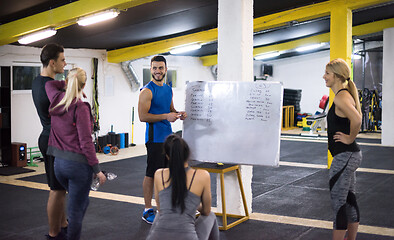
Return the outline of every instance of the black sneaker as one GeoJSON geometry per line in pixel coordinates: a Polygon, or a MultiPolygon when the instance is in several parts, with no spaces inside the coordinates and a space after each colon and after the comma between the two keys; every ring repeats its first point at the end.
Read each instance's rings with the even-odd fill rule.
{"type": "Polygon", "coordinates": [[[61,232],[55,237],[53,237],[48,234],[45,235],[47,240],[65,240],[67,239],[66,235],[62,232],[61,232]]]}
{"type": "Polygon", "coordinates": [[[61,229],[61,233],[65,236],[67,236],[67,231],[68,227],[62,227],[61,229]]]}

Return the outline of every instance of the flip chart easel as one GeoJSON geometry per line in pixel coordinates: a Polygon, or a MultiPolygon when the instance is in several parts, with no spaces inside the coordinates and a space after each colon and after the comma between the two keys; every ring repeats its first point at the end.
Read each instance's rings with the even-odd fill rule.
{"type": "Polygon", "coordinates": [[[211,173],[216,173],[220,175],[221,194],[222,204],[222,213],[215,213],[216,216],[222,216],[223,226],[219,226],[219,230],[227,230],[249,219],[249,214],[248,210],[244,191],[240,172],[239,165],[232,164],[228,164],[220,165],[213,163],[201,163],[191,167],[197,169],[202,169],[206,170],[211,173]],[[227,214],[226,209],[225,193],[224,182],[224,173],[233,171],[236,171],[241,194],[245,213],[245,216],[232,214],[227,214]],[[228,225],[227,217],[236,218],[238,219],[228,225]]]}
{"type": "Polygon", "coordinates": [[[223,218],[223,226],[220,226],[220,230],[226,230],[249,219],[249,214],[239,168],[239,164],[279,166],[280,135],[282,122],[283,85],[278,82],[237,82],[214,81],[210,82],[189,82],[186,88],[186,94],[185,109],[189,117],[183,121],[183,137],[189,145],[191,152],[191,160],[205,162],[193,167],[207,170],[211,173],[216,173],[220,175],[222,207],[222,213],[215,213],[223,218]],[[224,182],[224,173],[236,170],[241,195],[245,211],[245,216],[231,214],[227,214],[226,209],[224,182]],[[235,222],[228,224],[227,217],[238,218],[235,222]],[[226,164],[220,166],[218,162],[226,164]]]}

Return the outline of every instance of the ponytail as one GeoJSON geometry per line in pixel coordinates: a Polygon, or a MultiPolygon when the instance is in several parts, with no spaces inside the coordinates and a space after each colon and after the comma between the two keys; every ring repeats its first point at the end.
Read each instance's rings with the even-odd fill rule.
{"type": "Polygon", "coordinates": [[[350,81],[347,81],[347,87],[355,102],[356,108],[360,115],[362,114],[361,111],[360,101],[359,99],[358,92],[357,88],[355,84],[352,80],[348,80],[350,81]]]}
{"type": "Polygon", "coordinates": [[[51,109],[52,110],[60,106],[64,105],[64,110],[68,111],[69,106],[74,102],[77,102],[81,97],[80,93],[84,87],[86,83],[86,73],[83,69],[79,68],[74,68],[69,71],[67,78],[67,86],[65,94],[63,98],[56,106],[51,109]]]}
{"type": "Polygon", "coordinates": [[[188,160],[190,152],[189,148],[186,142],[180,137],[173,134],[168,136],[164,144],[165,153],[169,160],[169,169],[170,175],[168,181],[172,180],[171,181],[172,189],[172,207],[180,206],[182,214],[185,208],[185,199],[187,194],[186,177],[186,172],[184,166],[185,162],[188,160]]]}

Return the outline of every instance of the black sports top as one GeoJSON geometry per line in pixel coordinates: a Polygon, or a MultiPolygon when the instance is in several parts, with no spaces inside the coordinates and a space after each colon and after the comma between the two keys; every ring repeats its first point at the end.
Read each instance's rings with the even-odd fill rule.
{"type": "Polygon", "coordinates": [[[49,113],[49,108],[50,102],[47,95],[45,88],[46,81],[47,82],[53,80],[55,80],[50,77],[38,75],[33,81],[32,84],[32,93],[33,101],[40,119],[41,124],[43,128],[41,135],[49,136],[50,134],[51,125],[51,121],[49,113]]]}
{"type": "MultiPolygon", "coordinates": [[[[340,153],[348,151],[349,152],[356,152],[360,151],[360,149],[358,145],[355,141],[352,143],[348,145],[341,142],[336,142],[333,138],[336,132],[341,132],[345,134],[349,134],[350,132],[350,121],[348,118],[344,118],[340,117],[335,114],[335,105],[334,102],[329,110],[327,117],[328,131],[328,147],[332,155],[333,156],[334,156],[340,153]]],[[[340,91],[344,90],[349,91],[346,89],[342,89],[337,92],[337,95],[340,91]]]]}

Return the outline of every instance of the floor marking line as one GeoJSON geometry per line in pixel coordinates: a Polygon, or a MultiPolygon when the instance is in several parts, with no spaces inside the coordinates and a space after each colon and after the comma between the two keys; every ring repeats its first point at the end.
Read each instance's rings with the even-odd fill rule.
{"type": "MultiPolygon", "coordinates": [[[[112,193],[109,193],[97,191],[90,191],[89,197],[90,196],[91,197],[108,200],[115,201],[144,205],[144,201],[143,197],[139,197],[128,195],[112,193]]],[[[0,180],[0,183],[17,186],[30,188],[34,189],[43,190],[49,191],[50,190],[47,184],[40,183],[21,180],[6,181],[0,180]]],[[[156,206],[153,198],[153,205],[156,206]]]]}
{"type": "MultiPolygon", "coordinates": [[[[285,224],[310,227],[328,229],[332,229],[333,223],[329,221],[313,219],[310,219],[294,217],[285,216],[269,214],[257,213],[251,213],[250,219],[254,220],[270,222],[285,224]]],[[[372,234],[377,235],[394,237],[394,228],[378,227],[376,226],[360,225],[358,231],[360,233],[372,234]]]]}
{"type": "Polygon", "coordinates": [[[327,169],[327,166],[322,164],[313,164],[307,163],[291,162],[283,161],[279,161],[279,165],[288,166],[301,167],[312,168],[323,169],[327,169]]]}
{"type": "MultiPolygon", "coordinates": [[[[259,213],[255,212],[250,214],[250,219],[260,221],[300,226],[304,226],[316,228],[328,229],[332,229],[332,222],[324,220],[302,218],[269,214],[259,213]]],[[[111,193],[107,193],[98,191],[91,191],[89,196],[95,198],[128,203],[136,204],[140,205],[144,205],[144,201],[143,197],[139,197],[127,195],[111,193]]],[[[377,226],[359,225],[359,232],[363,233],[386,236],[394,237],[394,228],[376,227],[377,226]]],[[[0,180],[0,183],[31,188],[36,189],[49,191],[47,184],[18,180],[8,181],[0,180]]],[[[212,212],[217,212],[218,208],[212,207],[212,212]]],[[[154,199],[151,205],[156,206],[154,199]]]]}
{"type": "MultiPolygon", "coordinates": [[[[314,140],[312,137],[308,137],[292,136],[293,137],[287,136],[281,136],[280,139],[282,140],[289,141],[293,141],[310,142],[327,143],[327,138],[316,137],[314,140]]],[[[371,143],[359,142],[358,140],[357,145],[370,146],[389,147],[393,147],[391,146],[382,145],[381,143],[371,143]]],[[[356,140],[357,142],[357,139],[356,140]]]]}
{"type": "MultiPolygon", "coordinates": [[[[286,166],[302,167],[311,168],[323,169],[327,169],[327,165],[319,164],[313,164],[305,163],[293,162],[279,161],[279,165],[286,166]]],[[[358,167],[357,172],[379,173],[384,174],[394,174],[394,170],[381,169],[365,168],[359,168],[358,167]]]]}
{"type": "Polygon", "coordinates": [[[19,180],[16,179],[11,181],[4,180],[0,180],[0,183],[17,186],[31,188],[40,190],[44,190],[48,191],[50,190],[47,184],[40,183],[27,181],[19,180]]]}

